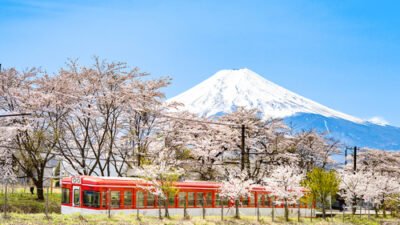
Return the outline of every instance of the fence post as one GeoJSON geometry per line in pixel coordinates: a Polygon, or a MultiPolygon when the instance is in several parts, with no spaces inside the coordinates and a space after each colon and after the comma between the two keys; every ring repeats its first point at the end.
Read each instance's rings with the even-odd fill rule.
{"type": "Polygon", "coordinates": [[[7,219],[7,209],[8,211],[7,206],[8,203],[7,200],[8,202],[7,193],[8,195],[7,190],[7,180],[5,180],[5,185],[4,200],[4,219],[7,219]]]}
{"type": "Polygon", "coordinates": [[[188,218],[187,207],[186,201],[185,199],[184,206],[184,217],[185,221],[187,219],[190,219],[188,218]]]}
{"type": "Polygon", "coordinates": [[[343,206],[343,209],[342,218],[343,216],[342,221],[344,224],[345,220],[345,210],[343,206]]]}
{"type": "Polygon", "coordinates": [[[224,197],[221,197],[220,201],[221,207],[221,219],[223,222],[224,218],[224,197]]]}
{"type": "Polygon", "coordinates": [[[111,193],[109,188],[107,192],[108,198],[108,218],[111,218],[111,193]]]}
{"type": "Polygon", "coordinates": [[[371,207],[369,203],[368,205],[368,220],[370,220],[370,207],[371,207]]]}
{"type": "Polygon", "coordinates": [[[206,211],[205,206],[205,198],[206,200],[205,195],[203,192],[202,210],[202,216],[204,221],[205,217],[206,211]]]}
{"type": "Polygon", "coordinates": [[[162,216],[161,205],[161,195],[160,193],[158,197],[158,201],[159,215],[159,219],[162,220],[162,216]]]}
{"type": "Polygon", "coordinates": [[[49,221],[48,211],[49,197],[49,188],[47,185],[46,195],[46,199],[45,210],[46,217],[49,221]]]}
{"type": "Polygon", "coordinates": [[[360,200],[360,219],[362,216],[362,210],[363,202],[364,201],[360,200]]]}
{"type": "Polygon", "coordinates": [[[54,182],[52,177],[51,179],[50,177],[50,190],[52,195],[53,193],[53,182],[54,182]]]}
{"type": "Polygon", "coordinates": [[[330,194],[330,208],[331,220],[333,223],[333,216],[332,203],[332,194],[330,194]]]}
{"type": "Polygon", "coordinates": [[[298,206],[298,222],[300,222],[301,213],[300,210],[300,201],[299,199],[297,204],[298,206]]]}
{"type": "Polygon", "coordinates": [[[310,210],[311,214],[310,212],[310,219],[312,223],[313,220],[313,212],[314,200],[312,196],[311,199],[311,205],[310,210]]]}
{"type": "Polygon", "coordinates": [[[275,202],[272,202],[272,222],[276,221],[275,220],[275,202]]]}
{"type": "Polygon", "coordinates": [[[258,194],[256,199],[257,199],[256,205],[257,203],[257,221],[260,222],[260,214],[259,201],[258,194]]]}

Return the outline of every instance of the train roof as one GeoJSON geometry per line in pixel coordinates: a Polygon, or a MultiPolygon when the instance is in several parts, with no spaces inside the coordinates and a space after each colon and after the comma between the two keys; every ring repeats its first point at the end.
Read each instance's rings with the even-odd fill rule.
{"type": "MultiPolygon", "coordinates": [[[[89,186],[108,187],[112,186],[115,187],[135,187],[151,186],[150,182],[140,178],[128,177],[108,177],[86,176],[76,176],[74,177],[67,177],[62,179],[62,184],[77,184],[85,186],[89,186]]],[[[219,182],[205,181],[184,181],[182,182],[175,182],[174,184],[177,188],[184,189],[218,189],[223,185],[219,182]]],[[[252,191],[256,191],[267,192],[267,193],[272,192],[271,188],[265,186],[259,185],[251,187],[252,191]]],[[[307,189],[301,187],[301,191],[307,191],[307,189]]]]}
{"type": "MultiPolygon", "coordinates": [[[[84,176],[78,176],[72,177],[63,178],[62,181],[63,184],[75,184],[86,185],[107,186],[134,186],[151,185],[151,183],[145,180],[140,178],[120,177],[106,177],[84,176]]],[[[175,182],[174,185],[178,187],[187,188],[197,187],[198,188],[218,188],[222,185],[220,183],[207,181],[185,181],[183,182],[175,182]]]]}

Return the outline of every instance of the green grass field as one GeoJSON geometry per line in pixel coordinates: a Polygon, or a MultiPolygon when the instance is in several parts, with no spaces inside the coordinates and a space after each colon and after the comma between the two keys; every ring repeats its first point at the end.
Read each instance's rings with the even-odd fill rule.
{"type": "MultiPolygon", "coordinates": [[[[188,224],[230,224],[234,225],[257,224],[286,224],[282,218],[276,218],[274,223],[271,217],[261,217],[260,223],[255,216],[244,216],[239,220],[227,216],[222,222],[220,217],[213,216],[209,216],[204,220],[200,217],[193,217],[189,220],[184,220],[182,216],[175,216],[170,219],[166,219],[160,220],[154,217],[142,217],[138,220],[135,215],[113,215],[110,219],[105,215],[60,215],[60,200],[61,196],[59,190],[55,190],[49,196],[49,219],[44,215],[46,201],[37,201],[36,196],[29,193],[24,189],[15,189],[8,194],[8,218],[4,219],[2,214],[0,220],[0,224],[30,224],[34,225],[45,224],[131,224],[188,224]]],[[[298,223],[296,218],[291,219],[290,224],[315,224],[321,225],[336,224],[374,225],[385,224],[381,222],[387,221],[387,224],[400,224],[400,220],[393,218],[379,218],[363,216],[363,217],[347,215],[343,224],[342,216],[337,216],[333,221],[314,218],[312,222],[309,218],[304,218],[298,223]]],[[[0,192],[0,212],[3,212],[4,194],[0,192]]]]}
{"type": "MultiPolygon", "coordinates": [[[[8,212],[21,213],[45,213],[45,207],[46,201],[38,201],[36,194],[32,195],[25,190],[21,188],[17,188],[12,191],[9,191],[8,195],[8,212]]],[[[49,194],[49,198],[48,209],[50,213],[60,213],[60,209],[61,195],[59,190],[55,189],[52,194],[49,194]]],[[[0,195],[0,207],[1,205],[0,211],[3,212],[4,199],[4,195],[3,191],[0,195]]]]}
{"type": "Polygon", "coordinates": [[[228,224],[232,225],[263,224],[268,224],[272,225],[276,224],[313,224],[317,225],[346,224],[363,225],[394,224],[398,224],[400,221],[392,218],[373,218],[369,219],[366,217],[360,218],[356,216],[352,218],[348,216],[343,224],[342,218],[335,218],[334,221],[329,220],[325,221],[322,219],[315,219],[315,217],[311,223],[310,219],[304,219],[299,223],[294,219],[289,223],[285,223],[282,218],[277,218],[275,222],[271,222],[271,218],[263,217],[260,222],[257,222],[256,217],[243,217],[239,220],[227,216],[223,222],[219,217],[208,217],[204,220],[198,216],[185,221],[182,217],[174,217],[171,219],[166,219],[160,220],[154,217],[142,217],[138,220],[135,215],[113,215],[110,219],[105,215],[89,215],[85,216],[77,215],[69,215],[51,214],[49,219],[43,214],[25,214],[11,213],[8,219],[0,218],[0,224],[8,225],[15,224],[28,224],[32,225],[47,224],[61,224],[65,225],[80,224],[86,224],[90,225],[101,224],[134,224],[149,225],[166,224],[175,225],[181,224],[190,225],[209,225],[228,224]]]}

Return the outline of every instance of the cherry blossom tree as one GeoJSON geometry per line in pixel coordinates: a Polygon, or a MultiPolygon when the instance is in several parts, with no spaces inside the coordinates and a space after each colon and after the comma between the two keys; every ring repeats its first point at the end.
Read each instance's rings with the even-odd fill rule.
{"type": "Polygon", "coordinates": [[[5,73],[1,80],[2,86],[1,96],[2,106],[2,110],[9,112],[30,112],[29,116],[13,118],[8,126],[19,126],[19,127],[9,142],[13,149],[12,153],[13,161],[24,174],[33,181],[37,189],[37,195],[39,200],[43,200],[43,184],[47,164],[55,157],[52,153],[54,146],[51,142],[50,139],[55,137],[49,118],[53,116],[53,112],[50,116],[50,109],[54,99],[52,95],[48,93],[48,89],[44,81],[49,78],[39,70],[32,69],[27,72],[20,73],[13,69],[8,69],[5,73]]]}
{"type": "Polygon", "coordinates": [[[46,173],[48,169],[48,164],[56,157],[54,153],[59,126],[60,118],[63,112],[63,108],[59,107],[59,100],[52,93],[54,86],[50,77],[46,75],[38,75],[30,87],[25,90],[19,91],[18,98],[22,102],[21,107],[32,114],[23,120],[27,128],[19,131],[15,138],[15,143],[17,150],[14,155],[20,169],[32,180],[36,187],[39,200],[44,200],[44,195],[43,184],[46,179],[50,179],[46,173]]]}
{"type": "Polygon", "coordinates": [[[341,183],[340,184],[340,194],[344,199],[347,205],[348,205],[352,208],[352,212],[354,215],[356,211],[356,207],[358,200],[363,199],[366,194],[369,190],[367,186],[368,186],[371,175],[370,173],[362,171],[357,171],[357,172],[346,170],[340,172],[341,183]]]}
{"type": "Polygon", "coordinates": [[[197,123],[193,124],[185,131],[190,133],[187,140],[188,147],[190,150],[192,158],[193,158],[191,166],[194,173],[198,174],[201,180],[215,180],[219,177],[224,173],[224,169],[223,165],[224,155],[227,149],[223,144],[224,140],[222,129],[226,127],[220,125],[206,124],[211,121],[203,118],[199,121],[203,121],[207,123],[197,123]]]}
{"type": "Polygon", "coordinates": [[[370,183],[367,188],[366,194],[365,195],[365,199],[371,201],[374,205],[375,210],[377,215],[379,207],[381,206],[383,211],[383,215],[386,217],[387,202],[395,197],[392,195],[400,193],[400,186],[398,178],[387,175],[377,175],[375,176],[370,176],[370,183]]]}
{"type": "Polygon", "coordinates": [[[115,62],[109,63],[96,58],[93,67],[81,67],[74,61],[70,62],[67,69],[62,69],[57,77],[57,82],[64,83],[64,88],[56,92],[67,100],[65,107],[70,110],[62,117],[60,133],[60,137],[57,142],[57,149],[64,157],[66,162],[79,174],[109,176],[115,173],[120,177],[124,174],[135,156],[139,166],[149,142],[149,138],[153,133],[155,117],[156,103],[160,106],[163,95],[159,89],[168,84],[168,79],[152,80],[139,80],[147,74],[139,72],[137,68],[131,69],[124,63],[115,62]]]}
{"type": "MultiPolygon", "coordinates": [[[[168,152],[163,150],[164,151],[160,151],[158,156],[154,158],[154,160],[151,164],[143,165],[139,166],[133,170],[135,172],[134,176],[140,177],[146,180],[150,185],[142,185],[141,187],[159,198],[159,206],[161,206],[161,199],[163,200],[165,209],[165,217],[169,218],[170,217],[168,209],[168,198],[177,194],[179,190],[175,187],[174,183],[177,182],[184,172],[183,169],[177,167],[176,165],[168,154],[168,152]]],[[[161,208],[158,216],[161,218],[161,208]]]]}
{"type": "MultiPolygon", "coordinates": [[[[400,170],[399,172],[400,164],[400,153],[374,149],[369,149],[363,148],[358,151],[357,160],[357,166],[358,170],[369,171],[373,172],[375,174],[389,174],[395,176],[400,176],[400,170]]],[[[352,155],[348,157],[352,160],[352,155]]],[[[349,164],[347,169],[351,169],[349,164]]]]}
{"type": "MultiPolygon", "coordinates": [[[[0,118],[0,175],[1,173],[0,179],[2,183],[8,183],[16,181],[16,177],[13,165],[13,157],[15,150],[12,140],[21,126],[20,118],[8,117],[0,118]]],[[[13,68],[0,71],[0,112],[5,113],[19,113],[20,108],[19,107],[20,103],[14,94],[17,90],[29,87],[29,79],[34,76],[35,70],[33,69],[25,73],[22,73],[13,68]]]]}
{"type": "Polygon", "coordinates": [[[3,183],[12,183],[16,182],[16,178],[15,169],[13,165],[13,156],[14,150],[12,144],[12,138],[14,137],[15,133],[15,128],[9,127],[4,127],[4,123],[0,123],[1,124],[0,131],[0,174],[1,174],[0,178],[0,182],[3,183]]]}
{"type": "Polygon", "coordinates": [[[127,104],[125,116],[125,129],[128,133],[126,135],[133,147],[133,153],[136,158],[136,165],[140,166],[148,153],[149,147],[157,136],[157,132],[165,126],[165,120],[161,120],[161,115],[169,110],[174,105],[163,102],[165,97],[163,93],[160,89],[165,87],[169,84],[170,80],[169,78],[160,78],[162,79],[148,80],[144,81],[138,80],[135,85],[133,94],[127,104]]]}
{"type": "Polygon", "coordinates": [[[304,131],[299,133],[295,135],[294,140],[296,148],[296,153],[298,157],[298,161],[299,167],[304,168],[308,171],[310,171],[315,167],[325,168],[328,166],[332,166],[336,162],[332,159],[332,155],[340,153],[340,142],[331,138],[326,137],[324,134],[320,134],[312,130],[310,131],[304,131]]]}
{"type": "Polygon", "coordinates": [[[285,209],[285,220],[288,221],[289,219],[289,211],[288,206],[290,202],[296,203],[302,197],[304,193],[300,183],[303,179],[304,175],[300,169],[295,166],[288,166],[282,165],[284,166],[277,166],[272,172],[270,176],[263,179],[264,185],[269,187],[269,189],[273,190],[273,195],[277,196],[279,199],[283,200],[285,209]]]}
{"type": "Polygon", "coordinates": [[[254,183],[254,181],[250,179],[249,180],[246,172],[240,172],[237,170],[232,169],[227,171],[227,179],[222,181],[222,184],[220,190],[220,196],[228,199],[235,202],[235,206],[236,210],[235,215],[236,218],[240,218],[239,207],[240,206],[242,197],[249,197],[251,189],[254,183]]]}
{"type": "Polygon", "coordinates": [[[289,151],[291,143],[290,139],[285,136],[288,134],[287,128],[282,121],[273,119],[265,121],[261,119],[256,109],[246,109],[239,106],[235,112],[223,116],[217,121],[224,123],[233,124],[237,126],[224,129],[225,134],[223,134],[225,141],[223,144],[227,150],[238,156],[238,161],[240,161],[240,169],[246,171],[249,177],[259,182],[263,176],[269,173],[271,168],[266,165],[275,165],[291,163],[296,157],[289,151]],[[244,127],[245,145],[243,150],[242,141],[242,124],[244,127]]]}

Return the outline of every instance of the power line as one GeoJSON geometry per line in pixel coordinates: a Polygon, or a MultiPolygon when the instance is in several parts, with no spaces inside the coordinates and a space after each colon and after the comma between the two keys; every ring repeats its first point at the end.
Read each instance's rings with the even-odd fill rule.
{"type": "Polygon", "coordinates": [[[225,123],[218,122],[206,121],[198,120],[194,119],[182,118],[171,116],[159,113],[155,113],[158,115],[162,117],[177,120],[182,120],[190,122],[200,123],[209,124],[218,125],[227,126],[235,128],[241,128],[241,125],[225,123]]]}
{"type": "MultiPolygon", "coordinates": [[[[232,127],[235,128],[241,128],[241,125],[228,123],[214,122],[210,121],[206,121],[194,119],[177,117],[160,113],[161,112],[152,112],[147,110],[135,108],[132,109],[139,112],[151,113],[157,116],[157,115],[161,117],[167,118],[175,120],[181,120],[191,122],[207,124],[219,125],[232,127]]],[[[85,98],[91,98],[88,96],[83,96],[79,97],[72,95],[53,90],[53,92],[66,96],[71,97],[76,99],[85,98]]]]}
{"type": "Polygon", "coordinates": [[[31,113],[18,113],[16,114],[6,114],[0,115],[0,118],[9,117],[25,116],[30,116],[33,114],[31,113]]]}
{"type": "MultiPolygon", "coordinates": [[[[73,157],[77,159],[92,160],[94,160],[107,161],[108,159],[92,157],[90,156],[86,156],[84,157],[75,155],[58,153],[52,152],[53,153],[48,153],[55,156],[59,156],[63,157],[67,156],[68,157],[73,157]]],[[[135,160],[131,160],[127,159],[127,160],[118,159],[114,159],[110,158],[110,161],[115,162],[127,163],[130,162],[138,162],[135,160]]],[[[223,162],[221,163],[199,163],[202,165],[225,165],[225,163],[223,162]]],[[[0,148],[7,148],[19,150],[20,148],[15,147],[11,146],[4,146],[0,145],[0,148]]],[[[180,165],[185,164],[189,165],[193,165],[193,162],[181,162],[177,164],[180,165]]],[[[144,157],[153,157],[156,155],[148,155],[144,157]]],[[[48,152],[38,152],[41,154],[45,154],[48,152]]],[[[235,163],[238,164],[240,163],[235,163]]]]}

